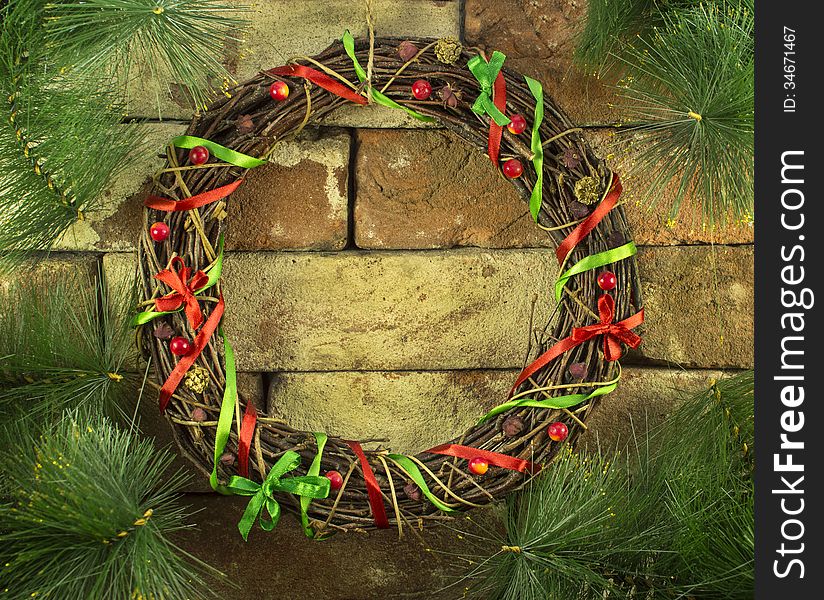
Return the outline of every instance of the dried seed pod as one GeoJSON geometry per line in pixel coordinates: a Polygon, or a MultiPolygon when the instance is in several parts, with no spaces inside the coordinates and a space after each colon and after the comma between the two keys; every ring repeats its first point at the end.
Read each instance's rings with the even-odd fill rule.
{"type": "Polygon", "coordinates": [[[416,502],[422,500],[422,492],[418,485],[413,482],[411,482],[403,487],[405,495],[410,499],[416,502]]]}
{"type": "Polygon", "coordinates": [[[525,427],[525,423],[521,417],[514,415],[509,415],[502,424],[502,431],[504,435],[509,438],[515,437],[521,434],[525,427]]]}
{"type": "Polygon", "coordinates": [[[398,49],[398,54],[401,60],[405,63],[411,60],[415,57],[419,50],[417,46],[410,41],[404,41],[399,44],[398,49]]]}

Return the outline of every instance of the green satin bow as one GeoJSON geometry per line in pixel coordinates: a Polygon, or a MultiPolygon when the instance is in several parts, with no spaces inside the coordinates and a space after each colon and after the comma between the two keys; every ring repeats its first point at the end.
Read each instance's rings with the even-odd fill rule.
{"type": "Polygon", "coordinates": [[[481,92],[472,107],[472,111],[480,115],[487,114],[500,126],[508,125],[510,121],[495,105],[492,99],[492,93],[494,84],[506,58],[504,54],[498,51],[494,51],[488,63],[481,55],[474,56],[468,61],[467,66],[480,85],[481,92]]]}
{"type": "Polygon", "coordinates": [[[286,473],[297,468],[301,461],[300,455],[292,451],[287,451],[271,468],[262,485],[240,476],[233,476],[226,487],[232,493],[239,495],[252,496],[237,526],[245,542],[258,516],[260,525],[264,531],[271,531],[278,523],[281,512],[280,506],[274,497],[274,492],[282,492],[315,499],[328,497],[330,490],[330,480],[325,477],[309,475],[305,476],[282,478],[286,473]],[[264,508],[269,516],[268,520],[262,513],[264,508]]]}

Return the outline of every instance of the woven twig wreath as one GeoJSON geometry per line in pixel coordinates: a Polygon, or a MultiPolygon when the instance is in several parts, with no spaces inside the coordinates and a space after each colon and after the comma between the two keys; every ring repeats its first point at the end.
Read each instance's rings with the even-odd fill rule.
{"type": "Polygon", "coordinates": [[[639,282],[623,208],[615,203],[621,186],[550,97],[543,100],[543,120],[535,113],[539,102],[529,79],[504,68],[505,100],[494,70],[486,84],[467,65],[471,58],[482,72],[504,58],[498,52],[490,58],[449,41],[413,40],[414,47],[397,39],[378,38],[371,52],[368,40],[355,41],[349,52],[338,41],[316,57],[299,59],[290,66],[260,74],[236,88],[191,122],[185,137],[168,147],[166,167],[156,176],[153,194],[146,202],[145,226],[139,247],[139,268],[145,299],[142,309],[169,310],[158,319],[143,318],[142,346],[151,357],[168,403],[164,408],[181,450],[207,475],[217,490],[252,496],[249,512],[253,521],[263,508],[279,514],[278,503],[303,514],[307,533],[409,525],[451,518],[449,513],[484,505],[520,487],[539,466],[546,466],[564,444],[551,441],[546,426],[561,421],[569,428],[568,444],[579,435],[598,396],[615,388],[622,342],[637,345],[626,336],[611,336],[608,326],[640,314],[639,282]],[[560,300],[534,350],[542,358],[519,378],[507,407],[446,444],[414,456],[394,455],[384,448],[364,451],[352,441],[293,429],[281,421],[262,416],[234,391],[234,358],[216,325],[224,305],[220,282],[214,277],[227,222],[228,195],[245,173],[249,157],[266,158],[275,141],[295,136],[301,129],[353,100],[391,105],[431,119],[481,151],[493,155],[489,140],[503,131],[496,167],[513,158],[522,161],[523,175],[510,180],[528,201],[534,191],[542,153],[542,195],[536,221],[565,251],[559,254],[559,274],[574,266],[578,271],[557,289],[560,300]],[[520,136],[492,124],[493,106],[484,111],[484,95],[507,115],[524,115],[529,125],[520,136]],[[191,164],[191,137],[209,141],[209,147],[241,153],[214,152],[206,164],[191,164]],[[169,339],[173,334],[201,344],[202,349],[179,357],[171,353],[169,339]],[[427,100],[415,100],[410,92],[413,81],[428,81],[435,91],[427,100]],[[314,486],[329,471],[341,472],[344,482],[338,490],[314,486]],[[605,295],[598,283],[599,268],[614,272],[618,285],[605,295]],[[469,471],[467,460],[475,453],[491,466],[483,476],[469,471]],[[166,222],[171,234],[160,243],[149,234],[152,223],[166,222]],[[292,91],[285,100],[274,101],[269,86],[284,81],[292,91]],[[170,272],[197,293],[186,298],[168,279],[170,272]],[[604,315],[607,295],[614,299],[614,315],[604,315]],[[404,63],[399,54],[399,46],[415,55],[404,63]]]}

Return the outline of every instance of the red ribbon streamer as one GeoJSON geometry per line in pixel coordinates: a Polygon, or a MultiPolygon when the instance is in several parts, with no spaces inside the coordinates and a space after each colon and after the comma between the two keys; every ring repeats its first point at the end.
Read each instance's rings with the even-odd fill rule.
{"type": "Polygon", "coordinates": [[[614,316],[614,301],[610,295],[606,294],[599,299],[598,305],[601,323],[580,328],[574,328],[571,335],[555,344],[522,371],[511,388],[507,398],[511,398],[517,388],[538,371],[565,352],[598,335],[604,335],[604,349],[605,359],[609,361],[616,360],[621,357],[621,341],[636,349],[641,341],[640,337],[629,331],[642,323],[644,319],[644,309],[634,315],[616,324],[611,323],[614,316]]]}
{"type": "Polygon", "coordinates": [[[614,361],[619,359],[622,354],[621,342],[632,348],[637,348],[641,342],[641,337],[629,330],[643,323],[643,309],[635,315],[618,323],[613,322],[614,318],[615,302],[611,295],[605,294],[598,299],[598,309],[601,323],[578,328],[573,328],[571,338],[577,345],[599,335],[603,335],[604,355],[606,361],[614,361]]]}
{"type": "Polygon", "coordinates": [[[446,455],[470,460],[474,458],[481,458],[491,465],[523,473],[527,472],[534,474],[541,470],[541,465],[508,455],[470,447],[454,444],[446,443],[429,449],[426,452],[437,454],[446,455]]]}
{"type": "Polygon", "coordinates": [[[190,210],[204,206],[228,196],[236,190],[238,186],[242,183],[243,179],[239,179],[231,183],[197,195],[177,201],[170,199],[157,196],[150,196],[145,199],[144,204],[146,207],[162,211],[169,212],[183,211],[190,210]]]}
{"type": "Polygon", "coordinates": [[[169,312],[177,310],[181,305],[185,305],[185,313],[192,328],[196,330],[203,322],[203,315],[194,292],[204,287],[208,281],[208,277],[203,271],[199,270],[192,276],[190,267],[186,267],[182,258],[176,256],[171,261],[170,268],[161,271],[153,277],[168,286],[174,291],[155,300],[155,310],[159,312],[169,312]]]}
{"type": "Polygon", "coordinates": [[[240,434],[238,442],[238,451],[237,455],[238,461],[238,473],[243,477],[248,478],[249,468],[249,457],[252,439],[255,429],[257,418],[257,411],[253,401],[248,401],[246,407],[241,426],[240,434]]]}
{"type": "MultiPolygon", "coordinates": [[[[490,118],[490,123],[488,143],[488,154],[492,162],[497,166],[499,159],[499,155],[502,137],[503,127],[497,124],[494,119],[490,118]]],[[[493,88],[493,104],[500,110],[502,114],[506,111],[506,83],[503,75],[500,71],[496,78],[493,88]]]]}
{"type": "Polygon", "coordinates": [[[559,264],[563,264],[566,258],[573,249],[594,229],[616,204],[619,197],[622,191],[622,187],[618,175],[614,173],[612,186],[609,192],[603,200],[590,215],[573,230],[561,243],[556,250],[556,256],[559,264]]]}
{"type": "Polygon", "coordinates": [[[159,396],[159,407],[161,413],[165,412],[168,403],[184,376],[208,343],[215,331],[223,315],[225,304],[221,293],[217,304],[203,326],[197,334],[194,341],[194,345],[190,352],[181,358],[161,388],[159,396]]]}
{"type": "Polygon", "coordinates": [[[367,98],[357,93],[346,85],[318,70],[301,65],[288,65],[268,70],[267,74],[278,76],[294,76],[303,78],[338,96],[361,105],[365,105],[369,102],[367,98]]]}
{"type": "Polygon", "coordinates": [[[369,501],[374,521],[376,526],[381,529],[389,527],[389,522],[387,517],[380,487],[370,466],[361,445],[355,441],[345,441],[350,447],[359,459],[367,489],[369,501]]]}

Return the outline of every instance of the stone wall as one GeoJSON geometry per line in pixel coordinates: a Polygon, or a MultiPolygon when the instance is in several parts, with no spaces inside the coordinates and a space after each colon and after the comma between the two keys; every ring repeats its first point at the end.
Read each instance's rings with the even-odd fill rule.
{"type": "MultiPolygon", "coordinates": [[[[397,110],[344,108],[295,140],[281,143],[270,164],[255,171],[232,198],[225,270],[227,307],[226,329],[237,351],[242,388],[270,411],[299,427],[355,437],[386,437],[396,450],[417,450],[456,434],[502,398],[524,361],[530,313],[546,314],[555,267],[547,238],[531,224],[525,204],[482,155],[438,129],[420,128],[397,110]]],[[[751,227],[704,230],[688,208],[676,224],[666,228],[662,211],[648,211],[631,200],[643,182],[627,180],[625,199],[639,253],[647,316],[643,346],[626,358],[623,385],[599,407],[585,440],[611,444],[627,438],[634,423],[664,417],[683,393],[704,387],[722,371],[752,367],[753,252],[751,227]]],[[[269,536],[256,531],[245,546],[233,528],[244,503],[204,494],[204,481],[195,483],[190,500],[204,508],[195,537],[183,537],[180,543],[224,570],[242,587],[232,598],[303,598],[310,594],[334,598],[432,598],[446,582],[451,559],[425,550],[461,547],[453,532],[438,531],[398,541],[393,531],[315,543],[306,540],[289,517],[269,536]]],[[[378,35],[415,36],[461,35],[467,43],[506,52],[508,65],[538,79],[578,125],[590,127],[589,140],[619,173],[633,159],[633,146],[615,134],[622,113],[610,87],[571,66],[574,34],[585,15],[586,3],[572,0],[372,0],[378,35]]],[[[258,0],[251,14],[252,26],[241,44],[226,45],[226,61],[240,80],[259,70],[324,48],[347,28],[357,35],[365,33],[364,0],[258,0]]],[[[59,269],[93,268],[99,262],[114,279],[132,272],[146,180],[162,162],[152,150],[132,164],[107,194],[103,209],[69,231],[49,259],[59,269]]],[[[191,113],[172,90],[159,90],[149,79],[139,78],[133,87],[129,113],[150,118],[142,128],[151,149],[183,130],[191,113]]],[[[170,442],[168,431],[149,407],[143,425],[163,443],[170,442]]]]}

